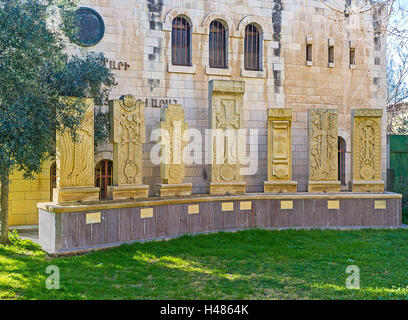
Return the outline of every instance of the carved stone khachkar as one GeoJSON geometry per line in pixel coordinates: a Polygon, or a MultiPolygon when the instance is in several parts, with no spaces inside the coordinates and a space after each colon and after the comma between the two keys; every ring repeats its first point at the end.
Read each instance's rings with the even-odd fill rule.
{"type": "Polygon", "coordinates": [[[161,139],[162,161],[160,170],[161,174],[162,184],[158,185],[158,193],[160,197],[191,195],[192,193],[192,183],[182,183],[185,176],[184,149],[188,142],[185,137],[188,129],[188,125],[185,121],[185,114],[181,105],[167,105],[161,112],[161,121],[158,126],[161,130],[161,139]]]}
{"type": "Polygon", "coordinates": [[[77,131],[77,140],[74,142],[69,131],[63,133],[57,132],[56,143],[56,157],[57,179],[57,187],[54,193],[54,202],[63,203],[94,201],[99,200],[99,188],[94,186],[95,182],[94,175],[94,100],[89,98],[82,100],[86,107],[85,115],[81,125],[77,131]]]}
{"type": "Polygon", "coordinates": [[[209,86],[209,96],[210,106],[209,119],[210,129],[212,129],[211,148],[211,160],[210,173],[211,177],[210,188],[210,194],[244,194],[246,185],[240,172],[241,167],[239,154],[240,150],[239,136],[238,131],[243,128],[243,98],[245,91],[245,82],[241,81],[217,80],[211,80],[209,86]]]}
{"type": "Polygon", "coordinates": [[[268,180],[264,184],[264,189],[265,193],[278,193],[297,192],[297,182],[291,181],[292,177],[292,151],[291,134],[292,112],[292,108],[270,108],[268,111],[268,180]]]}
{"type": "Polygon", "coordinates": [[[351,188],[353,192],[384,192],[384,183],[381,179],[381,123],[383,114],[381,109],[357,109],[352,111],[352,177],[351,188]]]}
{"type": "Polygon", "coordinates": [[[110,131],[110,142],[113,143],[113,164],[113,186],[108,187],[108,197],[111,199],[132,199],[148,197],[149,186],[142,184],[142,146],[145,141],[145,103],[135,99],[132,95],[127,95],[122,99],[109,101],[111,130],[110,131]]]}
{"type": "Polygon", "coordinates": [[[340,192],[341,183],[338,179],[338,118],[336,109],[319,109],[317,110],[309,110],[308,116],[309,130],[309,154],[308,158],[309,164],[309,175],[308,192],[340,192]]]}

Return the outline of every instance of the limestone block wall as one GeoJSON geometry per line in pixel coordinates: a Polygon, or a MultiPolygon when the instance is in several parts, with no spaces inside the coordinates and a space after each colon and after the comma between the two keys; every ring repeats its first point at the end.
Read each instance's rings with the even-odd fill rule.
{"type": "MultiPolygon", "coordinates": [[[[103,17],[105,25],[105,35],[98,44],[85,50],[103,51],[109,59],[108,65],[112,66],[118,83],[111,95],[111,99],[117,99],[126,94],[130,94],[147,101],[146,114],[146,128],[147,142],[143,148],[144,179],[143,183],[152,186],[160,181],[160,166],[153,165],[150,160],[150,152],[154,144],[150,139],[151,132],[160,120],[160,106],[167,102],[182,104],[189,127],[204,134],[208,126],[208,83],[214,79],[245,81],[244,110],[244,127],[258,130],[258,152],[250,156],[258,158],[258,169],[255,175],[244,177],[248,192],[262,192],[264,183],[267,179],[267,108],[289,107],[293,109],[292,135],[293,167],[293,180],[298,182],[298,191],[305,191],[308,178],[307,161],[307,110],[313,108],[338,109],[339,119],[339,135],[345,139],[347,145],[346,164],[346,181],[351,180],[351,109],[362,108],[385,108],[385,82],[386,52],[385,39],[375,40],[371,33],[359,34],[348,27],[330,21],[331,11],[316,0],[88,0],[80,0],[80,5],[94,9],[103,17]],[[187,18],[192,26],[192,67],[176,67],[171,64],[171,22],[178,14],[187,18]],[[215,19],[222,21],[228,30],[228,69],[213,69],[208,67],[209,25],[215,19]],[[254,23],[262,33],[262,54],[263,70],[259,72],[244,71],[244,31],[247,23],[254,23]],[[306,65],[306,38],[313,45],[313,61],[311,66],[306,65]],[[350,40],[356,52],[356,69],[350,69],[349,58],[350,40]],[[334,65],[328,66],[328,42],[334,45],[334,65]],[[118,70],[119,62],[128,63],[129,68],[118,70]]],[[[50,196],[49,165],[45,165],[43,172],[36,181],[22,181],[20,174],[12,177],[11,194],[11,225],[36,224],[38,217],[35,203],[48,201],[50,196]]],[[[186,166],[186,182],[193,183],[193,194],[208,193],[209,175],[208,166],[201,164],[186,166]]],[[[95,163],[103,159],[112,159],[112,145],[108,143],[98,148],[95,157],[95,163]]],[[[382,139],[382,180],[386,180],[386,160],[387,154],[385,132],[386,120],[384,116],[382,139]]],[[[371,13],[351,21],[358,27],[372,30],[374,26],[371,13]]],[[[96,111],[108,112],[108,107],[98,107],[96,111]]],[[[204,142],[196,141],[204,150],[204,142]]],[[[79,52],[79,47],[74,46],[71,50],[79,52]]],[[[336,6],[336,0],[330,4],[336,6]]]]}
{"type": "MultiPolygon", "coordinates": [[[[367,31],[364,35],[351,29],[347,29],[349,25],[341,25],[324,18],[332,16],[332,12],[326,7],[313,0],[306,1],[284,0],[282,4],[282,55],[284,59],[284,83],[285,105],[294,109],[293,130],[293,164],[294,175],[293,179],[299,181],[299,191],[306,191],[307,167],[307,109],[338,108],[338,118],[339,136],[346,140],[346,182],[351,181],[351,110],[359,108],[385,108],[385,90],[386,46],[383,38],[376,47],[373,32],[373,23],[371,14],[354,18],[353,24],[367,31]],[[312,45],[313,61],[311,66],[306,66],[306,47],[307,37],[312,45]],[[351,69],[349,58],[350,41],[356,52],[356,62],[355,69],[351,69]],[[329,40],[334,47],[334,66],[328,67],[328,52],[329,40]]],[[[386,145],[385,116],[383,122],[382,145],[382,180],[386,180],[386,145]]]]}
{"type": "MultiPolygon", "coordinates": [[[[111,61],[127,61],[130,67],[127,71],[115,70],[118,85],[112,93],[113,99],[129,93],[141,99],[148,99],[146,130],[148,141],[144,147],[144,183],[152,185],[159,182],[160,169],[150,163],[150,151],[153,145],[149,138],[160,117],[160,100],[168,99],[183,105],[189,127],[197,129],[203,134],[208,125],[208,82],[213,79],[242,80],[247,84],[244,100],[244,127],[259,130],[258,161],[259,168],[255,175],[245,177],[248,192],[263,192],[263,181],[267,180],[267,107],[293,107],[293,180],[299,181],[299,191],[305,191],[307,178],[307,110],[311,108],[337,108],[339,115],[339,135],[345,139],[347,147],[346,162],[346,182],[351,179],[351,108],[384,108],[385,58],[385,44],[376,48],[373,37],[367,34],[361,42],[359,36],[345,26],[332,23],[328,18],[332,13],[317,0],[248,0],[205,1],[189,0],[82,0],[79,4],[95,9],[103,16],[106,27],[105,36],[100,43],[88,49],[105,52],[111,61]],[[192,26],[192,67],[180,67],[171,65],[171,21],[178,15],[186,17],[192,26]],[[228,51],[229,69],[208,69],[209,24],[215,19],[223,20],[228,30],[228,51]],[[243,67],[244,29],[252,21],[262,32],[263,72],[247,72],[243,67]],[[312,38],[313,48],[313,64],[307,67],[305,61],[306,37],[312,38]],[[349,57],[350,40],[356,51],[356,69],[350,69],[349,57]],[[328,41],[334,44],[335,61],[332,67],[328,66],[328,41]]],[[[193,193],[208,193],[208,167],[200,164],[186,167],[186,182],[193,182],[193,193]]],[[[372,29],[372,16],[359,17],[359,25],[372,29]]],[[[111,148],[107,146],[101,148],[98,158],[106,157],[111,148]]],[[[383,179],[385,179],[386,153],[384,132],[383,163],[383,179]]]]}
{"type": "Polygon", "coordinates": [[[15,172],[10,178],[9,205],[9,222],[10,226],[31,225],[38,224],[38,214],[37,203],[50,201],[50,172],[51,162],[47,162],[43,167],[42,171],[35,180],[24,180],[21,172],[15,172]]]}
{"type": "MultiPolygon", "coordinates": [[[[154,144],[150,140],[150,135],[160,119],[160,108],[155,108],[151,105],[160,104],[161,99],[176,100],[178,104],[182,104],[186,115],[186,120],[190,128],[199,130],[204,138],[205,131],[208,127],[208,82],[214,79],[237,80],[245,81],[246,85],[244,116],[244,127],[259,129],[259,153],[254,156],[259,156],[259,167],[256,175],[245,177],[248,192],[261,192],[267,176],[267,107],[284,107],[283,87],[276,70],[281,70],[283,60],[275,51],[280,44],[273,40],[273,27],[272,18],[275,1],[119,1],[80,1],[80,5],[91,7],[100,13],[104,19],[106,27],[105,36],[100,43],[89,50],[104,51],[110,59],[117,61],[126,61],[131,67],[127,70],[115,71],[118,85],[112,93],[112,99],[118,98],[122,95],[129,93],[141,99],[148,99],[149,103],[146,109],[146,126],[147,142],[144,147],[144,183],[152,186],[160,181],[160,168],[150,163],[150,151],[154,144]],[[171,22],[176,15],[184,15],[192,24],[192,67],[175,67],[171,65],[171,22]],[[229,33],[228,50],[229,69],[208,69],[209,25],[215,18],[224,22],[229,33]],[[244,31],[247,24],[254,22],[262,33],[263,72],[250,72],[243,70],[244,31]]],[[[193,193],[208,193],[209,173],[208,166],[198,164],[186,167],[186,182],[193,183],[193,193]]],[[[102,147],[99,154],[109,152],[109,147],[102,147]]],[[[97,154],[96,159],[103,157],[97,154]]]]}

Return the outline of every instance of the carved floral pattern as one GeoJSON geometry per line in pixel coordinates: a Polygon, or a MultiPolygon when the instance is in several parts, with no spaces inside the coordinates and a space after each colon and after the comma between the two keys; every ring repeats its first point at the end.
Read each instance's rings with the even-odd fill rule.
{"type": "Polygon", "coordinates": [[[353,180],[360,181],[381,181],[381,124],[382,110],[359,109],[354,111],[353,154],[353,180]]]}
{"type": "Polygon", "coordinates": [[[115,100],[110,102],[111,114],[111,141],[114,145],[114,162],[116,162],[114,173],[114,185],[142,185],[142,145],[145,141],[145,104],[139,100],[137,100],[131,95],[127,95],[121,100],[115,100]]]}
{"type": "Polygon", "coordinates": [[[57,133],[57,143],[56,147],[57,163],[57,184],[58,188],[77,187],[94,187],[94,104],[92,99],[86,99],[85,103],[88,107],[81,125],[77,132],[78,138],[77,142],[73,142],[70,132],[57,133]]]}

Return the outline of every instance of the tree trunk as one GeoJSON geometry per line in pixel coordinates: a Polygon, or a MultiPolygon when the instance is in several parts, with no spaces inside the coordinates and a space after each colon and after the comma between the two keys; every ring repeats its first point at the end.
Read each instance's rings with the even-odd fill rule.
{"type": "Polygon", "coordinates": [[[1,228],[0,239],[0,243],[3,244],[9,244],[8,231],[8,226],[9,196],[9,176],[10,175],[6,174],[0,177],[1,181],[1,199],[0,222],[1,228]]]}

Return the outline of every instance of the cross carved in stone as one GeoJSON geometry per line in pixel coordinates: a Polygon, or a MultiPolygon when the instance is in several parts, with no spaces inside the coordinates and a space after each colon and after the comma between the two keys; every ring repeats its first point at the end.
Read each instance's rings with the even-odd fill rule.
{"type": "Polygon", "coordinates": [[[135,160],[136,145],[140,142],[141,130],[142,121],[135,115],[124,115],[124,118],[128,121],[124,122],[121,122],[121,125],[125,134],[121,137],[121,141],[122,145],[127,144],[128,154],[128,160],[135,160]]]}
{"type": "Polygon", "coordinates": [[[321,138],[321,144],[320,149],[321,147],[320,161],[321,167],[323,167],[327,166],[328,158],[329,158],[328,153],[328,138],[330,134],[329,121],[328,122],[329,114],[326,112],[322,113],[321,112],[320,125],[320,130],[318,127],[314,132],[315,136],[320,136],[321,138]]]}
{"type": "Polygon", "coordinates": [[[222,108],[221,112],[217,113],[217,128],[218,128],[229,129],[227,128],[239,129],[240,125],[239,126],[240,115],[237,115],[235,109],[235,101],[231,100],[223,100],[225,101],[221,101],[222,108]]]}
{"type": "Polygon", "coordinates": [[[371,159],[370,158],[370,146],[373,142],[373,137],[374,137],[372,133],[372,128],[368,126],[367,126],[363,128],[364,132],[364,137],[360,138],[362,139],[362,142],[365,148],[365,160],[371,159]]]}
{"type": "MultiPolygon", "coordinates": [[[[236,114],[235,105],[235,101],[231,100],[225,100],[221,101],[222,111],[216,115],[217,121],[217,128],[221,128],[225,130],[232,129],[240,129],[240,115],[236,114]]],[[[234,153],[233,149],[234,143],[229,141],[230,139],[235,140],[231,136],[229,140],[228,134],[225,134],[224,141],[224,163],[231,163],[235,162],[236,156],[236,149],[234,153]]]]}

